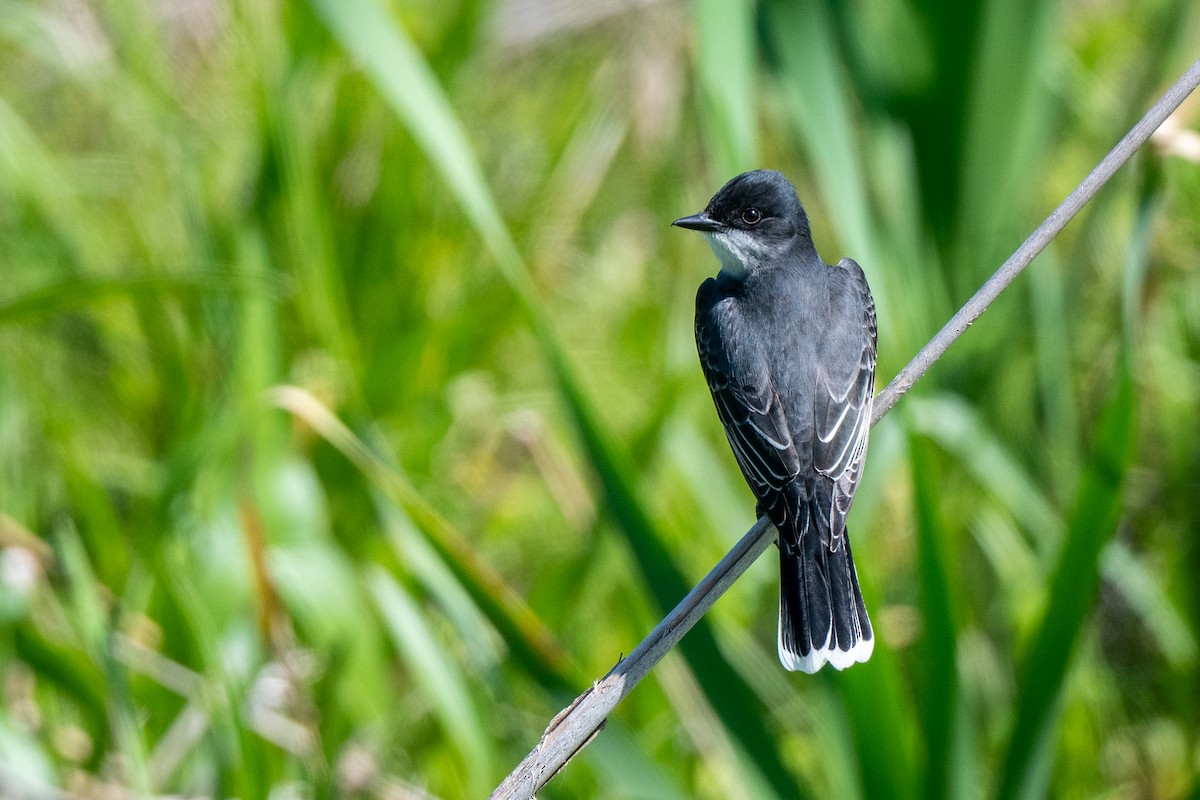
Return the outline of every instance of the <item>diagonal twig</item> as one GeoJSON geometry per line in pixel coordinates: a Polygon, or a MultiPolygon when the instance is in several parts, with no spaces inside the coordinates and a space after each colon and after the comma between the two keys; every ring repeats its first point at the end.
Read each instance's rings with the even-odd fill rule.
{"type": "MultiPolygon", "coordinates": [[[[493,792],[491,800],[529,799],[598,733],[614,708],[761,554],[775,537],[774,527],[761,517],[737,544],[628,656],[621,661],[602,679],[556,716],[534,749],[493,792]]],[[[1031,262],[1200,83],[1200,60],[1196,61],[1086,177],[875,399],[872,425],[878,422],[1031,262]]]]}

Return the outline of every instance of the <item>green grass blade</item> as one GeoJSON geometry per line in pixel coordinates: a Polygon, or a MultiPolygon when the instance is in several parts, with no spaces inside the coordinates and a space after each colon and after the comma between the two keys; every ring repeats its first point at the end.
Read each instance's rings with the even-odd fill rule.
{"type": "Polygon", "coordinates": [[[693,6],[697,41],[695,51],[696,67],[704,98],[702,119],[710,142],[709,152],[715,157],[716,181],[723,181],[739,173],[758,166],[756,83],[757,64],[754,22],[754,3],[743,0],[698,0],[693,6]]]}
{"type": "Polygon", "coordinates": [[[956,597],[952,594],[946,566],[951,561],[946,551],[947,534],[937,512],[936,495],[937,465],[927,443],[913,436],[910,442],[918,540],[918,571],[920,578],[920,605],[923,624],[922,642],[924,673],[924,687],[920,706],[925,745],[926,769],[922,796],[930,800],[939,800],[948,797],[951,776],[955,773],[951,758],[958,716],[956,708],[959,703],[957,656],[958,627],[952,610],[957,607],[956,597]]]}
{"type": "Polygon", "coordinates": [[[1051,248],[1042,254],[1037,268],[1028,271],[1029,300],[1036,346],[1035,352],[1043,412],[1048,419],[1044,427],[1046,442],[1046,456],[1051,468],[1046,472],[1055,498],[1065,503],[1076,485],[1079,467],[1079,423],[1075,390],[1071,380],[1071,315],[1063,271],[1055,250],[1051,248]]]}
{"type": "Polygon", "coordinates": [[[1145,564],[1124,542],[1115,539],[1104,551],[1101,564],[1103,577],[1117,588],[1150,634],[1169,664],[1175,669],[1182,670],[1194,666],[1200,653],[1200,644],[1185,618],[1145,564]]]}
{"type": "Polygon", "coordinates": [[[462,641],[470,643],[470,662],[478,668],[489,669],[495,666],[500,657],[494,640],[496,636],[483,613],[451,569],[404,511],[381,492],[374,492],[376,512],[398,562],[415,579],[450,619],[462,641]]]}
{"type": "Polygon", "coordinates": [[[565,689],[570,686],[573,669],[568,658],[541,620],[489,565],[482,561],[463,536],[433,509],[398,472],[392,469],[315,397],[295,387],[279,387],[271,393],[275,403],[304,421],[355,464],[381,491],[405,510],[452,570],[457,578],[531,673],[550,688],[565,689]]]}
{"type": "Polygon", "coordinates": [[[30,126],[4,98],[0,96],[0,184],[9,192],[26,197],[46,225],[65,245],[80,265],[94,263],[96,252],[103,252],[100,229],[72,189],[73,184],[60,163],[44,146],[30,126]]]}
{"type": "MultiPolygon", "coordinates": [[[[833,678],[839,688],[852,725],[864,797],[873,799],[878,798],[914,799],[920,797],[916,766],[918,762],[917,713],[905,696],[904,683],[895,654],[877,643],[874,655],[866,664],[858,665],[833,678]]],[[[864,592],[870,605],[869,581],[865,580],[860,568],[860,581],[864,583],[864,592]]]]}
{"type": "Polygon", "coordinates": [[[1136,407],[1134,381],[1126,353],[1119,357],[1113,391],[1100,417],[1093,452],[1083,469],[1076,506],[1050,587],[1048,606],[1020,674],[1020,689],[1014,725],[1000,781],[997,800],[1008,800],[1042,793],[1036,782],[1046,774],[1042,768],[1053,748],[1053,728],[1057,716],[1058,700],[1074,648],[1096,593],[1101,551],[1114,533],[1120,515],[1122,486],[1134,454],[1136,407]]]}
{"type": "MultiPolygon", "coordinates": [[[[974,711],[968,702],[959,702],[955,704],[956,716],[954,723],[955,738],[951,745],[949,785],[948,795],[956,800],[983,800],[987,795],[987,786],[984,780],[980,759],[977,728],[978,724],[974,716],[974,711]]],[[[960,691],[958,697],[964,699],[960,691]]]]}
{"type": "Polygon", "coordinates": [[[409,666],[417,683],[421,685],[434,703],[443,725],[458,749],[468,797],[484,796],[494,772],[490,750],[482,732],[489,728],[472,698],[465,678],[454,659],[445,651],[428,625],[414,600],[391,576],[381,569],[375,567],[367,576],[368,586],[395,646],[409,666]]]}
{"type": "Polygon", "coordinates": [[[950,453],[954,454],[980,485],[988,489],[1024,528],[1043,556],[1053,554],[1055,544],[1060,540],[1063,523],[1058,513],[1020,461],[988,427],[980,416],[964,399],[948,394],[908,398],[908,416],[914,429],[931,439],[950,453]]]}
{"type": "MultiPolygon", "coordinates": [[[[777,1],[767,3],[765,7],[769,43],[773,57],[778,60],[780,86],[791,120],[803,143],[829,211],[829,221],[835,222],[843,247],[869,270],[882,263],[877,250],[869,199],[851,104],[854,93],[843,72],[832,16],[825,4],[820,2],[794,3],[777,1]]],[[[878,304],[886,305],[883,299],[876,290],[878,304]]]]}
{"type": "Polygon", "coordinates": [[[952,262],[969,267],[958,271],[957,292],[971,291],[977,279],[1008,253],[1008,231],[1017,222],[1038,152],[1048,131],[1048,95],[1042,84],[1045,64],[1049,54],[1060,3],[1046,0],[984,0],[980,7],[979,36],[971,71],[961,168],[960,215],[952,262]]]}
{"type": "Polygon", "coordinates": [[[472,146],[430,67],[409,37],[389,16],[379,0],[309,0],[311,4],[336,38],[362,65],[374,84],[403,122],[447,183],[453,195],[496,260],[505,277],[523,301],[532,302],[535,296],[533,284],[485,180],[472,146]]]}
{"type": "MultiPolygon", "coordinates": [[[[210,716],[212,751],[210,764],[214,771],[214,779],[226,796],[261,796],[267,792],[274,764],[269,756],[275,749],[252,731],[246,710],[252,685],[249,671],[256,662],[249,660],[232,664],[222,651],[223,640],[222,619],[213,611],[215,606],[195,570],[194,553],[182,538],[167,540],[155,555],[151,568],[158,583],[155,615],[171,622],[172,640],[165,643],[170,650],[177,650],[186,656],[187,665],[201,673],[213,686],[212,694],[202,699],[210,716]]],[[[221,584],[224,592],[231,591],[229,584],[221,584]]]]}
{"type": "Polygon", "coordinates": [[[106,750],[110,741],[103,671],[77,647],[67,645],[46,635],[30,622],[16,626],[12,632],[13,654],[32,669],[46,685],[59,691],[68,702],[76,704],[82,717],[81,723],[92,740],[96,758],[106,750]]]}
{"type": "Polygon", "coordinates": [[[110,615],[104,607],[101,586],[96,580],[81,540],[72,525],[64,525],[58,536],[58,548],[64,570],[70,583],[74,616],[80,624],[78,634],[83,641],[84,647],[103,669],[109,725],[115,742],[128,771],[127,778],[136,792],[148,793],[149,781],[146,767],[147,751],[124,671],[117,663],[111,648],[115,632],[110,615]]]}
{"type": "Polygon", "coordinates": [[[317,142],[329,133],[321,117],[313,114],[311,104],[330,82],[330,77],[310,68],[294,69],[287,82],[266,97],[269,118],[273,121],[273,144],[280,171],[279,216],[289,244],[289,267],[305,290],[296,294],[295,302],[308,328],[319,342],[336,357],[356,371],[360,368],[361,362],[355,337],[354,314],[346,295],[346,275],[352,274],[340,264],[331,227],[334,214],[321,180],[317,142]]]}

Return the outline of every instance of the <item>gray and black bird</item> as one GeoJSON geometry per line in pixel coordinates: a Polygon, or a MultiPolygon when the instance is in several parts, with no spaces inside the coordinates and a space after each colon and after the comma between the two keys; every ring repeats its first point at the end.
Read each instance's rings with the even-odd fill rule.
{"type": "Polygon", "coordinates": [[[720,189],[703,212],[676,220],[673,225],[703,232],[722,265],[718,275],[703,282],[697,294],[695,333],[702,368],[733,453],[758,503],[758,514],[767,516],[778,531],[781,579],[778,649],[784,667],[813,674],[827,662],[839,670],[870,658],[875,640],[859,586],[846,529],[846,519],[863,470],[873,404],[877,330],[874,304],[862,268],[850,259],[827,265],[816,252],[805,212],[792,184],[778,171],[760,170],[737,175],[720,189]]]}

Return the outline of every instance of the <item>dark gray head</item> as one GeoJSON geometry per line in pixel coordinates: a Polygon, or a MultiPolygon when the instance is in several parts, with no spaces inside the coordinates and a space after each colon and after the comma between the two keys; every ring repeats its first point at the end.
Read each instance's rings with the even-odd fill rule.
{"type": "Polygon", "coordinates": [[[721,262],[723,271],[735,276],[743,276],[763,266],[768,266],[791,254],[815,255],[807,217],[793,186],[781,173],[771,170],[757,170],[740,174],[726,183],[710,201],[703,212],[673,221],[673,225],[703,232],[721,262]]]}

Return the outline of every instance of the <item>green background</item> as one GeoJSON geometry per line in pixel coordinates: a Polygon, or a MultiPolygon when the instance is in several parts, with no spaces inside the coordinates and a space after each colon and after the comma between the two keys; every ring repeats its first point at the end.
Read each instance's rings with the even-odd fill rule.
{"type": "MultiPolygon", "coordinates": [[[[852,256],[865,267],[879,307],[879,386],[889,380],[1196,57],[1200,9],[1185,0],[753,2],[508,2],[3,0],[0,24],[0,795],[97,797],[116,791],[218,797],[484,797],[521,758],[555,713],[629,651],[753,522],[753,502],[729,453],[697,365],[691,331],[694,289],[717,265],[701,238],[668,227],[744,168],[778,167],[797,183],[826,261],[852,256]]],[[[599,737],[547,787],[544,797],[1197,798],[1200,772],[1200,168],[1192,102],[1173,128],[1138,155],[876,429],[851,525],[857,563],[880,642],[869,664],[813,676],[785,673],[775,657],[777,578],[769,551],[621,707],[599,737]]]]}

